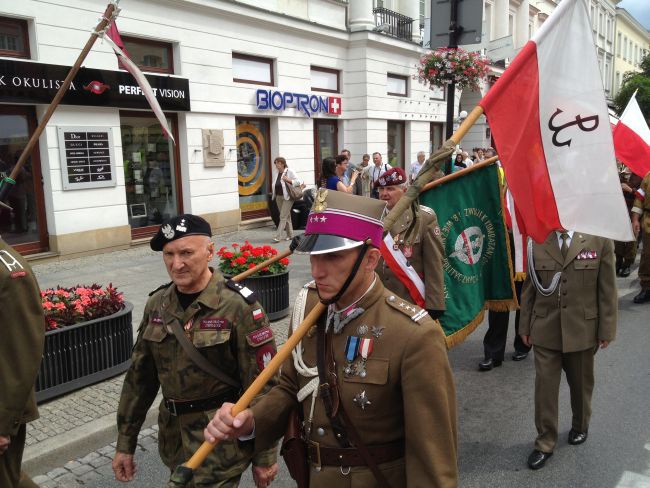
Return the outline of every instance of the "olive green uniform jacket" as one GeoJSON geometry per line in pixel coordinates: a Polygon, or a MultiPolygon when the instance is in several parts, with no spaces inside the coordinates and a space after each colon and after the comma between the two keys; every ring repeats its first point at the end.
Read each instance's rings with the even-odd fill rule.
{"type": "Polygon", "coordinates": [[[650,233],[650,173],[646,174],[641,183],[640,188],[642,192],[636,192],[635,197],[631,211],[637,213],[641,216],[641,225],[644,233],[650,233]]]}
{"type": "MultiPolygon", "coordinates": [[[[131,454],[135,451],[138,434],[147,413],[160,387],[165,398],[179,400],[189,400],[207,398],[221,394],[231,387],[200,369],[188,356],[168,327],[174,320],[184,326],[192,343],[213,365],[232,378],[239,380],[245,390],[276,352],[275,341],[266,316],[258,302],[248,305],[240,294],[226,287],[223,277],[215,271],[207,287],[184,312],[178,301],[174,284],[153,293],[146,305],[132,357],[132,362],[125,379],[117,415],[118,425],[117,451],[131,454]]],[[[170,414],[163,401],[159,408],[159,452],[164,463],[172,469],[187,460],[203,442],[203,430],[214,414],[215,410],[174,416],[170,414]]],[[[277,456],[275,445],[253,457],[253,443],[221,442],[194,475],[195,482],[203,484],[214,483],[239,476],[251,462],[259,466],[269,466],[276,462],[277,456]]]]}
{"type": "Polygon", "coordinates": [[[555,231],[551,232],[543,244],[534,244],[534,266],[543,286],[548,287],[554,274],[561,271],[562,275],[558,289],[547,298],[538,293],[528,275],[522,289],[520,320],[520,334],[530,336],[533,345],[567,353],[586,350],[595,347],[599,340],[613,341],[616,331],[618,298],[617,294],[612,240],[581,233],[574,232],[566,258],[562,257],[555,231]]]}
{"type": "MultiPolygon", "coordinates": [[[[425,285],[425,309],[445,311],[443,262],[443,248],[436,214],[431,208],[420,206],[420,219],[419,226],[412,243],[407,244],[402,240],[412,220],[412,211],[408,210],[399,217],[390,229],[390,233],[401,252],[412,252],[410,257],[405,255],[413,268],[422,279],[425,285]]],[[[402,299],[414,302],[407,288],[392,271],[382,257],[376,269],[385,287],[392,291],[402,299]]]]}
{"type": "MultiPolygon", "coordinates": [[[[379,465],[392,487],[454,487],[458,485],[456,395],[442,330],[423,310],[396,297],[377,280],[373,288],[359,303],[365,312],[346,324],[340,334],[332,335],[332,345],[340,393],[340,405],[347,413],[364,443],[368,446],[404,441],[405,457],[379,465]],[[345,349],[347,339],[350,335],[374,339],[374,348],[366,363],[367,376],[346,377],[344,370],[347,365],[345,349]],[[353,400],[364,390],[370,403],[363,409],[353,400]]],[[[283,364],[279,385],[273,389],[252,408],[255,418],[256,448],[263,448],[272,444],[284,434],[290,410],[298,404],[296,393],[310,380],[298,374],[291,358],[283,364]]],[[[312,465],[310,471],[310,488],[377,487],[375,478],[366,466],[352,467],[349,474],[343,476],[341,466],[327,466],[318,471],[312,465]]],[[[321,401],[317,397],[310,439],[325,447],[339,447],[321,401]]],[[[302,341],[304,362],[311,366],[316,364],[316,335],[313,329],[302,341]]],[[[316,290],[310,289],[305,314],[314,306],[318,299],[316,290]]],[[[308,420],[311,403],[311,394],[302,403],[302,414],[308,420]]]]}
{"type": "Polygon", "coordinates": [[[34,395],[34,386],[42,358],[44,341],[45,325],[39,286],[29,265],[22,256],[0,238],[0,329],[2,337],[0,343],[0,435],[12,437],[11,443],[0,464],[0,485],[17,483],[23,451],[24,437],[25,424],[39,417],[34,395]]]}

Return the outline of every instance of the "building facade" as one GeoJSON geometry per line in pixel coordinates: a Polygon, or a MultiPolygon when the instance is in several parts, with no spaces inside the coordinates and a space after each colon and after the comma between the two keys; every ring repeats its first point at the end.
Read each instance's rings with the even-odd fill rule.
{"type": "MultiPolygon", "coordinates": [[[[424,51],[420,44],[421,3],[407,0],[389,2],[324,0],[287,1],[121,0],[117,23],[129,54],[145,72],[168,119],[176,145],[165,137],[133,78],[118,66],[109,44],[98,39],[39,140],[26,168],[19,175],[10,203],[14,210],[0,213],[0,234],[24,253],[47,252],[65,256],[126,247],[152,234],[164,217],[186,211],[204,216],[217,232],[235,231],[242,223],[268,218],[274,158],[282,155],[299,177],[311,186],[317,182],[322,158],[350,149],[353,163],[359,163],[363,153],[379,151],[386,161],[407,168],[419,150],[428,151],[442,142],[446,109],[445,98],[414,81],[415,66],[424,51]]],[[[106,4],[103,0],[25,0],[0,6],[0,173],[8,174],[69,68],[74,63],[106,4]]]]}
{"type": "Polygon", "coordinates": [[[650,49],[650,32],[641,25],[626,9],[616,7],[616,31],[615,44],[614,75],[612,85],[612,96],[616,96],[622,84],[624,76],[626,72],[635,72],[640,71],[640,65],[641,61],[648,53],[650,49]]]}

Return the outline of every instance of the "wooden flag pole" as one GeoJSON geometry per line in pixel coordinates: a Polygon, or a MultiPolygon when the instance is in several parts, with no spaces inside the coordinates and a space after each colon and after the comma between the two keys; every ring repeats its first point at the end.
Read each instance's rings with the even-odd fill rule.
{"type": "Polygon", "coordinates": [[[22,152],[9,177],[5,179],[0,189],[0,202],[5,202],[21,170],[27,159],[31,154],[40,136],[44,130],[51,117],[67,91],[71,83],[95,42],[99,32],[101,32],[108,26],[111,21],[116,8],[115,4],[110,3],[103,14],[102,19],[97,25],[70,71],[62,84],[59,88],[55,96],[34,132],[22,152]]]}
{"type": "Polygon", "coordinates": [[[496,162],[500,158],[497,156],[495,156],[474,164],[471,167],[464,169],[430,182],[425,185],[421,188],[420,193],[453,180],[463,176],[473,171],[480,169],[496,162]]]}

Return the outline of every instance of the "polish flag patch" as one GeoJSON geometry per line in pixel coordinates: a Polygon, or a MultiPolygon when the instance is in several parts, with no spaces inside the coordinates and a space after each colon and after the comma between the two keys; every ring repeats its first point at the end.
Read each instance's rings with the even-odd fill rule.
{"type": "Polygon", "coordinates": [[[341,98],[339,97],[328,97],[328,113],[334,115],[341,115],[341,98]]]}
{"type": "Polygon", "coordinates": [[[264,314],[261,308],[259,308],[253,311],[253,316],[254,320],[258,320],[264,317],[264,314]]]}

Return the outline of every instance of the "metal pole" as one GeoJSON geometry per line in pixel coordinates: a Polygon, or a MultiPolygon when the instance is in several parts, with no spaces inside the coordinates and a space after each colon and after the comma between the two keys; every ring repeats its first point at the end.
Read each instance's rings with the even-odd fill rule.
{"type": "MultiPolygon", "coordinates": [[[[455,83],[453,82],[447,86],[447,106],[446,129],[446,139],[450,139],[453,134],[453,125],[455,102],[455,83]]],[[[450,15],[449,38],[448,48],[458,48],[457,40],[458,28],[457,22],[458,8],[458,0],[450,0],[450,15]]],[[[445,163],[445,174],[451,174],[452,170],[452,162],[450,160],[445,163]]]]}

